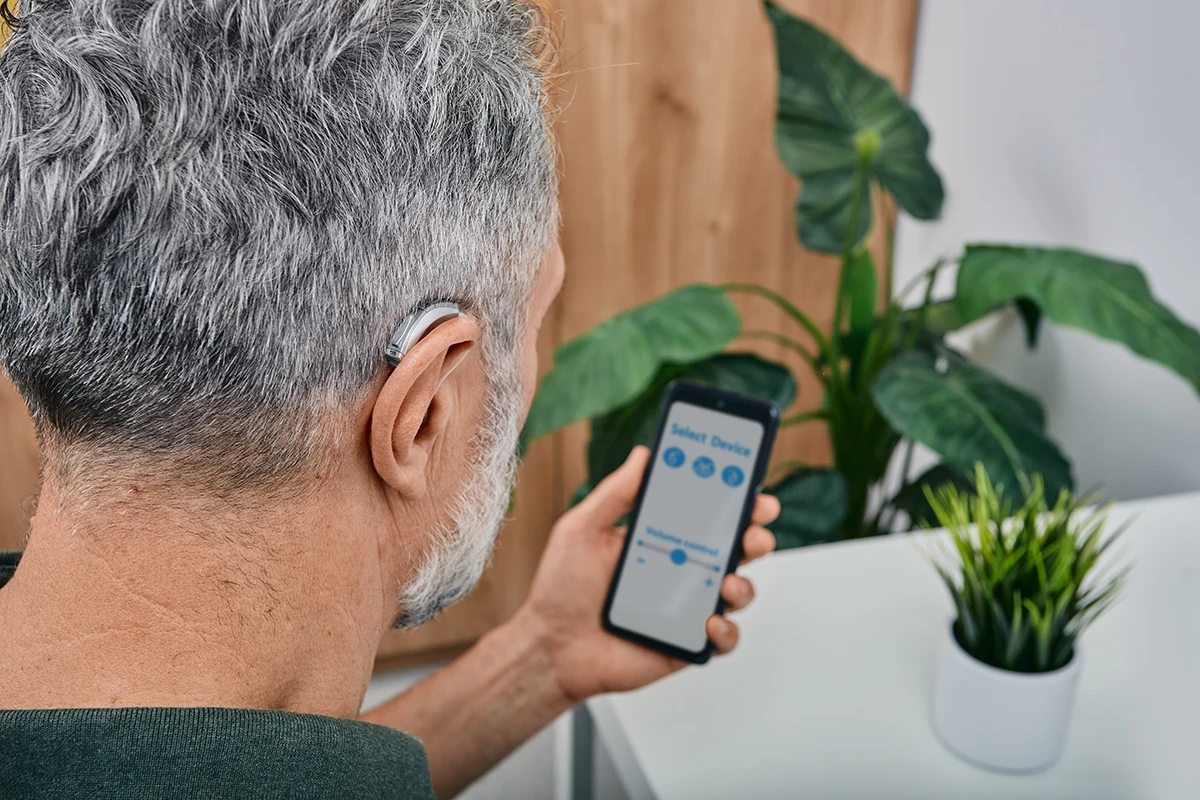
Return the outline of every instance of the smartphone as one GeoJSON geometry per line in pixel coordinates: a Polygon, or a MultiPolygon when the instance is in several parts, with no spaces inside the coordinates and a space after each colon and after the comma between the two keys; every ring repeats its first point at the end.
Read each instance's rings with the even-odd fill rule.
{"type": "Polygon", "coordinates": [[[714,649],[705,632],[706,618],[725,609],[719,591],[724,576],[736,568],[741,558],[741,541],[763,481],[779,419],[779,409],[771,403],[699,384],[675,381],[666,390],[651,458],[629,518],[628,533],[604,606],[602,622],[607,630],[644,646],[693,663],[707,663],[714,649]]]}

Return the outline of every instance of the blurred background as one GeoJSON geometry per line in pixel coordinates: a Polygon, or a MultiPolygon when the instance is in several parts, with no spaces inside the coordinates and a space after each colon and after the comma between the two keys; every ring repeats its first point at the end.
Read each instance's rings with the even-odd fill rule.
{"type": "MultiPolygon", "coordinates": [[[[1195,196],[1200,180],[1200,107],[1192,99],[1200,79],[1200,53],[1194,45],[1200,5],[1102,0],[782,0],[779,4],[819,25],[911,99],[933,135],[930,157],[945,179],[946,202],[939,222],[899,219],[895,234],[895,280],[900,284],[970,240],[1069,246],[1140,264],[1156,296],[1192,326],[1200,323],[1200,269],[1196,268],[1195,196]]],[[[784,293],[826,330],[831,323],[838,261],[800,248],[792,211],[799,184],[776,155],[774,136],[777,69],[771,28],[758,0],[544,0],[561,44],[555,92],[561,159],[562,242],[569,270],[563,291],[541,331],[542,369],[550,368],[554,348],[618,312],[695,281],[754,281],[784,293]]],[[[1200,489],[1200,407],[1193,389],[1174,375],[1119,346],[1065,328],[1045,326],[1038,349],[1029,352],[1015,312],[955,334],[957,343],[989,368],[1039,397],[1047,410],[1047,431],[1072,457],[1078,487],[1103,485],[1113,498],[1130,499],[1200,489]]],[[[483,582],[471,597],[423,629],[389,635],[380,652],[380,673],[366,704],[378,701],[446,659],[509,616],[523,598],[548,531],[585,475],[586,425],[581,423],[534,443],[521,469],[517,502],[483,582]]],[[[37,488],[38,450],[23,404],[7,380],[0,380],[0,550],[22,547],[37,488]]],[[[468,797],[551,797],[555,790],[549,733],[541,735],[469,792],[468,797]]],[[[831,454],[823,426],[788,428],[777,445],[776,459],[826,464],[831,454]]],[[[813,409],[820,398],[819,387],[795,356],[774,344],[746,340],[736,346],[792,365],[800,382],[797,410],[813,409]]],[[[751,298],[737,300],[745,321],[762,330],[790,330],[786,316],[772,304],[751,298]]],[[[882,264],[888,225],[876,224],[870,244],[882,264]]],[[[621,795],[601,774],[601,797],[621,795]]]]}

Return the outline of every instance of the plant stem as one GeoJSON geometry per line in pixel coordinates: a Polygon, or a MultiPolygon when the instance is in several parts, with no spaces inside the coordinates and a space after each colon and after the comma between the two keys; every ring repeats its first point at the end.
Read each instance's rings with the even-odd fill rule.
{"type": "Polygon", "coordinates": [[[744,337],[770,341],[781,345],[800,356],[812,369],[818,376],[822,378],[817,358],[812,354],[801,344],[781,334],[772,331],[760,330],[743,331],[744,337]]]}
{"type": "Polygon", "coordinates": [[[937,276],[944,262],[939,261],[929,272],[925,291],[922,302],[919,308],[915,322],[908,334],[906,344],[909,349],[913,348],[919,339],[920,333],[924,329],[928,315],[928,310],[937,276]]]}
{"type": "MultiPolygon", "coordinates": [[[[841,347],[843,319],[850,301],[848,276],[853,254],[859,242],[858,227],[865,190],[869,192],[869,167],[878,147],[858,149],[853,179],[854,188],[848,216],[848,226],[844,235],[835,301],[833,325],[827,357],[829,372],[829,380],[823,405],[828,411],[828,426],[835,465],[848,480],[848,496],[847,513],[842,535],[849,537],[862,534],[869,485],[859,475],[866,454],[861,451],[861,445],[868,441],[863,414],[855,412],[862,409],[862,396],[856,393],[843,369],[841,347]]],[[[870,202],[870,196],[867,192],[865,201],[870,202]]]]}
{"type": "Polygon", "coordinates": [[[935,263],[912,278],[898,293],[893,296],[893,303],[900,304],[907,295],[923,281],[927,279],[932,274],[936,274],[942,267],[957,261],[943,257],[938,259],[935,263]]]}
{"type": "Polygon", "coordinates": [[[842,334],[842,323],[846,306],[850,303],[847,296],[848,272],[854,249],[859,241],[857,229],[870,160],[860,155],[856,161],[854,176],[854,191],[849,212],[849,223],[844,236],[835,304],[830,355],[831,368],[839,375],[841,371],[840,341],[842,334]]]}
{"type": "Polygon", "coordinates": [[[781,295],[774,291],[756,284],[737,282],[718,284],[717,288],[726,292],[740,291],[761,296],[771,300],[803,327],[812,337],[817,344],[819,351],[826,354],[829,346],[829,342],[819,328],[810,317],[781,295]]]}
{"type": "Polygon", "coordinates": [[[914,440],[910,439],[907,442],[905,454],[903,460],[900,474],[901,486],[905,488],[908,484],[908,480],[915,444],[914,440]]]}
{"type": "Polygon", "coordinates": [[[880,519],[879,528],[886,533],[891,533],[897,511],[894,499],[904,492],[910,485],[908,478],[914,451],[914,440],[909,439],[906,444],[906,448],[900,473],[900,486],[890,501],[885,502],[881,507],[877,519],[880,519]],[[889,511],[886,523],[881,522],[885,510],[889,511]]]}
{"type": "Polygon", "coordinates": [[[828,413],[822,409],[818,409],[812,411],[800,413],[783,419],[779,422],[779,427],[782,428],[804,423],[809,421],[824,420],[828,419],[828,413]]]}

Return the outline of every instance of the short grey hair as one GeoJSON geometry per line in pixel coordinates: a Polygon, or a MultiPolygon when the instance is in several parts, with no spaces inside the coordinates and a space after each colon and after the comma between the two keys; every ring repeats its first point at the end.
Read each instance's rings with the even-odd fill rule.
{"type": "Polygon", "coordinates": [[[329,446],[323,417],[356,401],[386,372],[383,348],[399,321],[424,302],[456,300],[481,321],[486,352],[511,353],[519,347],[534,277],[557,226],[555,156],[545,103],[545,26],[535,4],[500,0],[22,0],[20,24],[0,58],[0,361],[26,400],[42,438],[64,452],[78,451],[120,462],[165,464],[192,481],[227,488],[282,485],[329,446]]]}

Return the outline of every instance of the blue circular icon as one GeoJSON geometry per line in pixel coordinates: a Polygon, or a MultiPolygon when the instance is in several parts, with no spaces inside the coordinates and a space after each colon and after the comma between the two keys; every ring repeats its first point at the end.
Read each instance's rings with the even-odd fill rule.
{"type": "Polygon", "coordinates": [[[687,560],[687,553],[681,548],[676,548],[670,552],[670,560],[677,565],[683,565],[687,560]]]}
{"type": "Polygon", "coordinates": [[[663,455],[664,462],[671,468],[677,468],[681,466],[686,459],[685,453],[679,447],[671,447],[666,450],[663,455]]]}
{"type": "Polygon", "coordinates": [[[695,474],[702,478],[708,478],[714,473],[715,469],[714,461],[707,457],[702,456],[694,460],[693,467],[695,474]]]}
{"type": "Polygon", "coordinates": [[[725,484],[731,487],[736,487],[741,485],[744,480],[744,473],[740,468],[734,465],[729,465],[723,469],[721,476],[725,484]]]}

